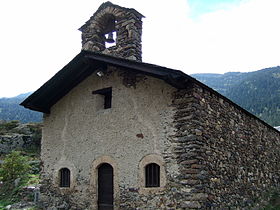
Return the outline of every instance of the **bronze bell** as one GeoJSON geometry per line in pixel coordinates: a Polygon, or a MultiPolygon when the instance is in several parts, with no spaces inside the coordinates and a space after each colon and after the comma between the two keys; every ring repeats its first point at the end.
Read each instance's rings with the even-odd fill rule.
{"type": "Polygon", "coordinates": [[[105,41],[108,43],[114,43],[115,42],[113,36],[113,32],[109,32],[108,35],[108,39],[107,37],[105,41]]]}

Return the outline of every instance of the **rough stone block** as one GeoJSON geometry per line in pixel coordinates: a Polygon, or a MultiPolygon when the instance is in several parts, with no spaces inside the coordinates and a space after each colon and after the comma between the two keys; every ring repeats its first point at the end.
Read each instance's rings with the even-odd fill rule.
{"type": "Polygon", "coordinates": [[[201,204],[199,202],[195,201],[186,201],[182,202],[180,206],[182,207],[180,208],[185,208],[189,209],[189,208],[193,209],[197,209],[201,208],[201,204]]]}

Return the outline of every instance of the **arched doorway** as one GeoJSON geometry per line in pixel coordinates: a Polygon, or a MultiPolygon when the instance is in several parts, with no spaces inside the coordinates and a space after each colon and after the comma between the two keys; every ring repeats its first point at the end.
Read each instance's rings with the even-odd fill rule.
{"type": "Polygon", "coordinates": [[[113,181],[113,168],[110,164],[106,163],[102,163],[98,168],[98,210],[113,210],[113,199],[114,195],[113,194],[114,190],[113,181]]]}

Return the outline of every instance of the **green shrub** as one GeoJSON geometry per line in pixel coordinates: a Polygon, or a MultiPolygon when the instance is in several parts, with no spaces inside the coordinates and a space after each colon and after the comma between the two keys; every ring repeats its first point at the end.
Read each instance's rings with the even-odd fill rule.
{"type": "MultiPolygon", "coordinates": [[[[8,155],[4,158],[4,162],[0,168],[0,182],[2,179],[3,183],[0,187],[0,210],[5,209],[6,206],[12,204],[19,202],[22,200],[29,201],[33,201],[33,194],[25,194],[25,190],[27,186],[35,185],[39,185],[39,173],[38,175],[39,167],[39,161],[30,161],[31,157],[29,156],[24,156],[24,152],[14,151],[8,155]],[[20,178],[18,183],[16,184],[15,180],[20,178]],[[33,164],[33,167],[29,166],[33,164]]],[[[38,209],[35,207],[33,208],[27,208],[33,210],[38,209]]]]}
{"type": "Polygon", "coordinates": [[[280,208],[280,191],[278,190],[274,190],[270,192],[269,195],[269,201],[268,205],[263,209],[265,210],[279,210],[280,208]]]}
{"type": "Polygon", "coordinates": [[[19,124],[20,122],[16,120],[12,120],[14,121],[11,121],[0,124],[0,134],[3,134],[1,135],[5,134],[14,128],[16,128],[19,124]]]}
{"type": "Polygon", "coordinates": [[[13,151],[13,152],[6,156],[3,163],[0,168],[0,180],[4,182],[12,182],[16,180],[18,178],[24,179],[25,178],[28,176],[28,172],[30,168],[27,158],[21,155],[19,151],[13,151]]]}
{"type": "Polygon", "coordinates": [[[15,120],[11,121],[0,124],[0,128],[7,130],[10,130],[18,126],[19,125],[19,121],[15,120]]]}

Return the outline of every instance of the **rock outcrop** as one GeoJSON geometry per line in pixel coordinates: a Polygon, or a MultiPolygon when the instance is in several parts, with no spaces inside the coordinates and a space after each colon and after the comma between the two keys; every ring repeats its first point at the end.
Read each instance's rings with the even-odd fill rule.
{"type": "Polygon", "coordinates": [[[0,155],[9,153],[14,150],[20,150],[29,149],[33,147],[39,147],[40,145],[41,133],[41,124],[39,123],[32,123],[22,124],[17,121],[12,121],[8,122],[2,121],[0,123],[0,155]]]}

